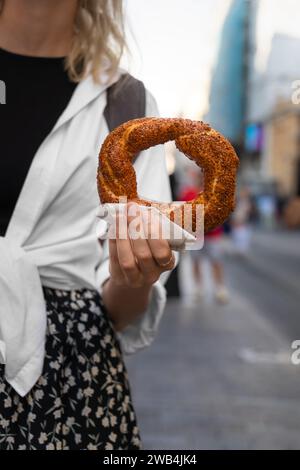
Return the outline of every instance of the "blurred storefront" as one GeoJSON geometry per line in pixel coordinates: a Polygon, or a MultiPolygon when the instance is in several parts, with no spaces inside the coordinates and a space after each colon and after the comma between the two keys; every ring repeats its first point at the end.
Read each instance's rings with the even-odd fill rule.
{"type": "Polygon", "coordinates": [[[279,194],[285,197],[300,195],[300,107],[296,106],[289,101],[279,101],[275,106],[273,112],[265,122],[265,143],[262,156],[262,166],[264,173],[276,182],[279,194]]]}

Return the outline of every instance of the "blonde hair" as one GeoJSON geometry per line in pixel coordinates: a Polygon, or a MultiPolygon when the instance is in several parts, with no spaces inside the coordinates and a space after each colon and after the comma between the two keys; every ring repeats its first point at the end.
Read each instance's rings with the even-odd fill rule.
{"type": "MultiPolygon", "coordinates": [[[[78,7],[74,25],[74,32],[73,43],[69,54],[66,58],[65,65],[71,80],[78,83],[90,73],[96,82],[101,81],[101,73],[104,68],[109,77],[113,75],[117,69],[119,65],[121,57],[126,46],[124,29],[123,10],[122,0],[78,0],[78,7]]],[[[2,9],[5,0],[0,0],[0,14],[2,9]]]]}

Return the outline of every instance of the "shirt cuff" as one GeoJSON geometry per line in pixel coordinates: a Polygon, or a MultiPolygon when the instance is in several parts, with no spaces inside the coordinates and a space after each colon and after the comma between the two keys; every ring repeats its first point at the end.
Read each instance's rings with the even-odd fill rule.
{"type": "MultiPolygon", "coordinates": [[[[161,281],[157,281],[153,286],[149,304],[147,310],[138,317],[134,322],[129,325],[122,331],[117,333],[119,339],[121,344],[122,351],[126,354],[132,354],[151,345],[154,339],[158,330],[161,319],[163,315],[166,302],[166,292],[161,281]]],[[[105,260],[99,267],[97,271],[97,284],[100,288],[100,292],[101,294],[103,284],[110,277],[109,270],[109,260],[105,260]]]]}

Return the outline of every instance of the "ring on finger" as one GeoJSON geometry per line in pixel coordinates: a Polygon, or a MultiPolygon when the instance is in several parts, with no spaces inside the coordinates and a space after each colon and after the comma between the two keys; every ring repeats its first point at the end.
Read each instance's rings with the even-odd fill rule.
{"type": "Polygon", "coordinates": [[[174,257],[173,252],[167,262],[163,263],[159,263],[159,266],[163,268],[169,267],[172,264],[174,264],[174,257]]]}

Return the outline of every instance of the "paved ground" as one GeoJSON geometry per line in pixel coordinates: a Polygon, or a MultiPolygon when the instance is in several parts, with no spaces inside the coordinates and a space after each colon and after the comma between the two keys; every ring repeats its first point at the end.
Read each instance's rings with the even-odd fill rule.
{"type": "Polygon", "coordinates": [[[195,304],[191,295],[192,286],[185,281],[189,278],[189,259],[184,259],[182,268],[185,297],[182,302],[170,301],[157,338],[153,347],[127,360],[133,393],[145,449],[300,449],[300,367],[291,363],[291,342],[300,337],[300,234],[278,234],[256,233],[249,260],[242,261],[227,254],[226,263],[228,281],[232,294],[231,304],[224,306],[216,305],[211,297],[209,282],[207,298],[195,304]]]}

